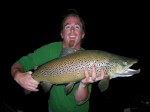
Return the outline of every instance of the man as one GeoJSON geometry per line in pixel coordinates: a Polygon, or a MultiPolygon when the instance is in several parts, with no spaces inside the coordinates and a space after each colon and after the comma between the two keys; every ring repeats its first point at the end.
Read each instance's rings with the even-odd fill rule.
{"type": "MultiPolygon", "coordinates": [[[[73,48],[80,51],[81,47],[82,39],[84,38],[85,34],[85,26],[84,22],[80,17],[76,11],[72,12],[71,10],[64,18],[62,22],[60,34],[62,38],[62,42],[56,42],[45,45],[39,48],[32,53],[31,53],[26,56],[24,56],[17,61],[13,64],[11,69],[12,77],[13,75],[15,81],[19,84],[25,89],[36,92],[37,90],[38,92],[38,85],[39,83],[31,77],[32,72],[28,70],[32,70],[35,66],[39,66],[50,60],[54,59],[58,57],[59,57],[62,48],[73,48]]],[[[65,85],[55,85],[51,88],[48,102],[49,106],[49,111],[52,112],[88,112],[89,106],[89,100],[91,89],[91,83],[101,80],[104,76],[103,70],[99,76],[100,77],[96,77],[96,71],[94,67],[92,69],[92,77],[89,76],[88,71],[89,70],[85,69],[85,76],[86,78],[75,84],[71,92],[67,95],[65,94],[64,89],[65,85]],[[76,105],[79,104],[81,105],[76,105]]]]}

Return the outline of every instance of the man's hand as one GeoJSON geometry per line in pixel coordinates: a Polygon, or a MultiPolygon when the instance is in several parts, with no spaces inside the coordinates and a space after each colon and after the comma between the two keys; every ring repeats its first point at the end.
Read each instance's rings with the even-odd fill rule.
{"type": "Polygon", "coordinates": [[[90,94],[88,90],[88,84],[91,83],[98,81],[103,79],[105,74],[103,70],[101,72],[99,76],[96,76],[96,69],[94,66],[92,69],[92,75],[89,75],[88,71],[89,70],[85,69],[84,74],[85,74],[85,78],[82,80],[80,82],[79,86],[75,92],[75,98],[78,104],[81,104],[85,102],[90,98],[90,94]]]}
{"type": "Polygon", "coordinates": [[[38,91],[37,87],[38,87],[39,82],[35,80],[31,77],[32,72],[30,71],[24,73],[18,72],[17,72],[14,78],[14,81],[15,79],[18,84],[19,84],[25,89],[32,91],[38,91]]]}
{"type": "Polygon", "coordinates": [[[102,71],[101,69],[101,72],[99,76],[97,78],[96,73],[96,68],[94,67],[92,67],[92,74],[90,77],[88,71],[89,70],[85,69],[84,74],[85,74],[85,78],[83,80],[82,79],[80,83],[84,86],[84,85],[88,85],[90,83],[96,82],[103,79],[105,74],[103,69],[102,71]]]}

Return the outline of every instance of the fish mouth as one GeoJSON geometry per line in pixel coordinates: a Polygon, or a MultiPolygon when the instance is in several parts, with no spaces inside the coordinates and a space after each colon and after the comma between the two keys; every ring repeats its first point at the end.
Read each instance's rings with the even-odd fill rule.
{"type": "Polygon", "coordinates": [[[134,67],[133,66],[132,64],[124,68],[121,72],[117,73],[116,74],[112,76],[112,78],[121,77],[129,77],[135,75],[133,74],[137,74],[141,72],[141,70],[139,69],[134,69],[130,67],[134,67]]]}
{"type": "Polygon", "coordinates": [[[118,73],[114,74],[116,75],[111,76],[111,78],[122,77],[129,77],[134,75],[135,74],[141,73],[139,72],[142,70],[138,69],[137,70],[128,68],[128,70],[127,68],[124,72],[118,73]]]}
{"type": "Polygon", "coordinates": [[[129,64],[129,65],[125,67],[123,71],[121,71],[121,74],[125,74],[127,76],[133,76],[131,75],[140,73],[140,69],[137,68],[137,60],[133,60],[135,61],[131,64],[129,64]]]}
{"type": "Polygon", "coordinates": [[[127,68],[129,69],[125,70],[123,74],[127,77],[132,76],[132,75],[140,73],[141,70],[140,69],[134,70],[136,69],[127,68]]]}

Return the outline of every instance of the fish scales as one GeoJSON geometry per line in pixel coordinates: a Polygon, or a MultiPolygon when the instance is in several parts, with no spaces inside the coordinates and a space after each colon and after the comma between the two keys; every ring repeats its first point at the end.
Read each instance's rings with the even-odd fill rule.
{"type": "Polygon", "coordinates": [[[87,68],[92,68],[90,67],[94,66],[95,60],[96,59],[96,54],[93,52],[76,52],[78,53],[71,54],[62,58],[55,59],[47,63],[40,67],[32,74],[33,78],[39,81],[44,81],[54,83],[63,83],[72,81],[76,81],[81,79],[84,78],[84,69],[87,68]]]}
{"type": "Polygon", "coordinates": [[[97,50],[86,50],[84,51],[79,51],[75,53],[71,54],[68,55],[61,58],[55,59],[39,67],[32,75],[34,79],[40,81],[44,81],[54,83],[60,84],[58,83],[64,83],[72,81],[76,82],[76,81],[80,80],[85,77],[84,74],[84,70],[86,67],[89,71],[89,74],[91,74],[91,69],[94,65],[96,68],[97,74],[98,76],[102,68],[105,72],[107,76],[108,72],[113,72],[114,69],[116,65],[117,60],[121,60],[122,62],[123,57],[118,55],[103,51],[97,50]],[[116,61],[116,62],[114,61],[115,59],[116,61]]]}
{"type": "MultiPolygon", "coordinates": [[[[92,74],[92,67],[96,67],[96,76],[99,76],[102,69],[105,73],[105,75],[103,79],[99,81],[98,86],[101,92],[105,91],[108,88],[109,84],[109,80],[114,78],[121,77],[127,77],[140,73],[140,69],[136,70],[129,68],[134,64],[138,62],[138,60],[136,59],[130,58],[123,56],[122,56],[105,51],[97,50],[84,50],[76,51],[75,49],[65,48],[67,49],[62,49],[62,51],[60,57],[52,60],[40,66],[31,74],[33,79],[39,81],[45,93],[49,91],[53,84],[62,84],[66,85],[64,90],[65,90],[66,95],[71,91],[75,83],[85,78],[84,71],[86,69],[88,69],[89,76],[93,75],[92,74]]],[[[32,91],[25,90],[25,94],[28,94],[32,91]]]]}

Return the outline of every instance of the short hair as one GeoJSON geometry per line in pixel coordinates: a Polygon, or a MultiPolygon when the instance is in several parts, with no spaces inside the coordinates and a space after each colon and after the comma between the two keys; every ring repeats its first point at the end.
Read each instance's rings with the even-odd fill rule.
{"type": "Polygon", "coordinates": [[[61,24],[60,30],[62,31],[63,30],[63,26],[65,21],[69,16],[73,16],[79,18],[79,19],[81,22],[83,31],[86,32],[85,28],[85,24],[84,20],[80,17],[79,13],[74,9],[69,9],[65,15],[63,17],[61,24]]]}

